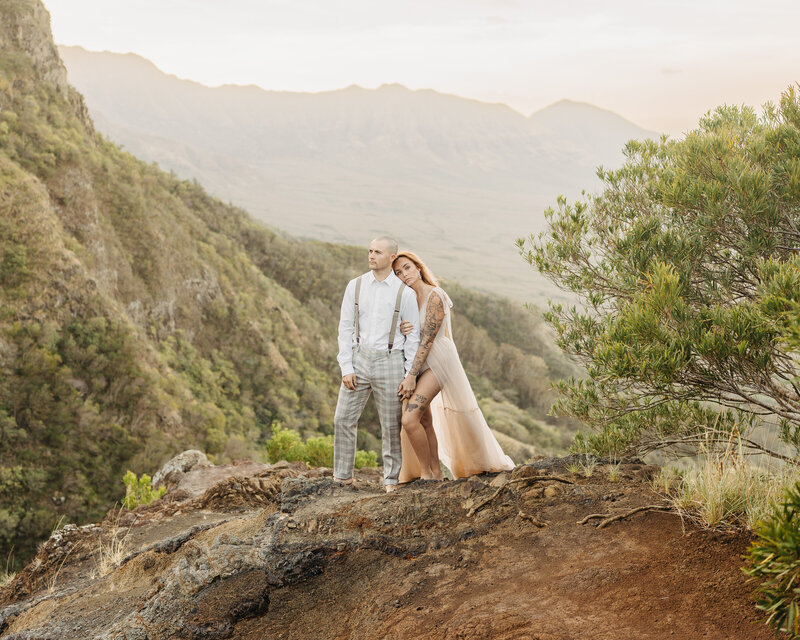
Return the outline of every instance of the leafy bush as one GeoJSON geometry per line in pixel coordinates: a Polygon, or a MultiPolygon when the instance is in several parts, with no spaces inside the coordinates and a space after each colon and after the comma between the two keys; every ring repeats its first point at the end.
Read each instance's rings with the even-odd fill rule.
{"type": "Polygon", "coordinates": [[[789,633],[791,640],[800,640],[800,481],[788,490],[783,500],[776,504],[773,511],[756,529],[757,539],[750,547],[747,559],[749,565],[743,571],[754,579],[762,579],[757,598],[758,608],[767,613],[767,623],[777,632],[781,631],[789,633]]]}
{"type": "Polygon", "coordinates": [[[304,460],[306,452],[304,444],[300,435],[292,429],[283,427],[280,423],[277,422],[272,425],[272,435],[267,442],[266,447],[267,458],[270,463],[275,463],[281,460],[289,462],[304,460]]]}
{"type": "MultiPolygon", "coordinates": [[[[333,467],[333,436],[310,437],[304,444],[300,435],[295,431],[276,422],[273,425],[271,438],[267,441],[266,448],[267,459],[271,464],[283,460],[289,462],[303,460],[311,467],[333,467]]],[[[355,469],[378,466],[377,454],[373,451],[357,450],[355,460],[355,469]]]]}
{"type": "Polygon", "coordinates": [[[368,468],[374,468],[378,466],[378,460],[376,452],[371,451],[357,450],[355,458],[355,469],[368,468]]]}
{"type": "Polygon", "coordinates": [[[155,500],[161,498],[166,491],[166,487],[163,486],[153,492],[151,477],[147,474],[142,474],[139,478],[129,469],[123,478],[123,482],[126,487],[126,494],[122,501],[123,506],[129,509],[133,509],[140,505],[149,505],[155,500]]]}
{"type": "Polygon", "coordinates": [[[312,467],[333,467],[333,436],[323,436],[308,439],[305,444],[305,451],[304,460],[312,467]]]}
{"type": "Polygon", "coordinates": [[[25,245],[13,245],[6,248],[0,263],[0,282],[8,286],[16,286],[29,272],[27,257],[27,251],[25,245]]]}

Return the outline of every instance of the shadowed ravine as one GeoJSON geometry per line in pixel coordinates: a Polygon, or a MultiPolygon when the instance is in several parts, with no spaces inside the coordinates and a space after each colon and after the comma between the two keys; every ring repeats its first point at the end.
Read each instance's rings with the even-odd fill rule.
{"type": "Polygon", "coordinates": [[[770,638],[770,632],[759,623],[739,562],[748,537],[695,530],[671,513],[645,511],[597,529],[598,518],[579,524],[586,515],[624,513],[636,507],[659,502],[646,483],[654,468],[634,463],[622,464],[619,482],[609,482],[602,464],[590,478],[567,473],[565,459],[542,460],[505,474],[479,476],[432,485],[411,484],[390,495],[382,493],[377,471],[359,471],[353,488],[334,484],[327,469],[307,469],[299,464],[200,467],[169,475],[167,496],[152,505],[109,517],[98,525],[61,529],[43,546],[36,559],[0,592],[0,626],[5,638],[92,638],[154,640],[164,638],[471,638],[561,640],[584,638],[770,638]],[[101,577],[102,548],[108,548],[115,530],[126,546],[120,563],[101,577]]]}

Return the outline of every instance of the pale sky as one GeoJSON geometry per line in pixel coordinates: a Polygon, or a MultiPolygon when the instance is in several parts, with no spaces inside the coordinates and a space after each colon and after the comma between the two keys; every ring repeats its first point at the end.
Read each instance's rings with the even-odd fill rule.
{"type": "Polygon", "coordinates": [[[43,0],[52,17],[55,42],[96,51],[133,52],[153,61],[164,72],[212,86],[223,84],[254,84],[266,89],[315,92],[355,85],[371,88],[395,81],[413,89],[427,88],[490,102],[502,102],[527,115],[563,98],[587,102],[612,110],[646,128],[677,135],[693,127],[703,113],[723,103],[757,105],[776,100],[787,86],[800,81],[800,0],[606,0],[562,0],[558,2],[511,0],[79,0],[43,0]]]}

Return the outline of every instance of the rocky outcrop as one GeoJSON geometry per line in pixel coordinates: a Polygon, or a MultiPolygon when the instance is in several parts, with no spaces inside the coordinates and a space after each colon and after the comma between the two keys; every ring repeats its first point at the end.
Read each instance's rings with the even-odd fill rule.
{"type": "Polygon", "coordinates": [[[24,0],[0,0],[0,12],[2,19],[0,26],[0,57],[23,59],[31,64],[39,82],[52,86],[59,94],[68,99],[77,116],[88,130],[93,131],[94,127],[83,97],[68,84],[67,71],[61,59],[51,34],[49,13],[41,2],[31,2],[24,0]]]}
{"type": "Polygon", "coordinates": [[[152,479],[152,484],[155,489],[161,486],[173,488],[179,484],[185,474],[193,470],[214,467],[205,454],[197,449],[191,449],[183,452],[174,457],[162,466],[152,479]]]}
{"type": "Polygon", "coordinates": [[[43,80],[54,86],[65,96],[68,92],[67,73],[50,34],[50,15],[41,3],[32,3],[4,0],[2,4],[3,26],[0,30],[0,51],[7,50],[22,52],[28,57],[43,80]]]}
{"type": "Polygon", "coordinates": [[[360,471],[351,487],[334,482],[328,469],[307,469],[302,463],[191,468],[181,482],[195,472],[215,479],[210,486],[176,482],[162,500],[128,513],[111,513],[101,524],[61,529],[42,547],[36,560],[0,592],[0,630],[13,639],[88,638],[153,640],[171,638],[516,638],[566,640],[573,638],[769,638],[768,629],[746,624],[757,614],[738,566],[746,538],[683,530],[681,520],[671,513],[638,513],[601,529],[580,521],[594,513],[622,513],[657,500],[646,483],[653,469],[638,463],[622,464],[617,482],[610,482],[601,463],[590,478],[567,473],[567,460],[541,460],[500,475],[490,474],[442,483],[413,483],[384,495],[377,470],[360,471]]]}

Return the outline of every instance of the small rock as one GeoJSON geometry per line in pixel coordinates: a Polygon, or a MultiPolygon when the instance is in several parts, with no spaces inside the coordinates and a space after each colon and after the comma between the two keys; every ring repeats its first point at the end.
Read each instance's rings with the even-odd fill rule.
{"type": "Polygon", "coordinates": [[[555,486],[549,486],[544,489],[543,494],[545,498],[552,498],[557,496],[560,492],[559,488],[555,486]]]}
{"type": "Polygon", "coordinates": [[[509,473],[502,473],[497,476],[490,482],[490,486],[494,487],[498,487],[505,484],[509,478],[509,473]]]}
{"type": "Polygon", "coordinates": [[[513,470],[511,475],[512,479],[532,477],[537,476],[539,472],[536,468],[530,465],[522,465],[513,470]]]}

